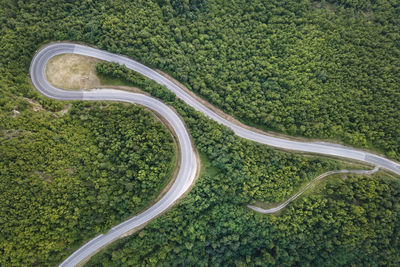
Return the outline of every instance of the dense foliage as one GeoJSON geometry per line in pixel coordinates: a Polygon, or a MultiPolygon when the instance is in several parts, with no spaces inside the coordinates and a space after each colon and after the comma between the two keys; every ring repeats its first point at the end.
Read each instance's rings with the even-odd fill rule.
{"type": "MultiPolygon", "coordinates": [[[[230,185],[230,190],[237,197],[246,201],[257,200],[274,202],[286,199],[303,183],[314,177],[324,170],[336,169],[340,168],[340,164],[332,160],[323,160],[319,158],[306,158],[295,154],[278,152],[270,148],[236,137],[231,130],[207,118],[187,105],[179,99],[164,86],[160,85],[136,72],[115,63],[104,62],[96,64],[96,70],[100,76],[121,80],[128,84],[135,85],[154,96],[158,97],[176,109],[185,120],[195,141],[196,147],[207,156],[214,166],[228,173],[231,178],[230,185]]],[[[219,189],[224,191],[226,187],[219,189]]]]}
{"type": "Polygon", "coordinates": [[[331,161],[294,156],[295,155],[275,151],[233,136],[231,131],[206,118],[180,101],[170,96],[167,89],[133,71],[112,63],[99,63],[96,69],[102,75],[123,80],[161,98],[175,108],[185,119],[198,147],[212,162],[204,163],[206,168],[193,191],[175,208],[164,217],[156,221],[137,234],[118,242],[92,260],[88,266],[180,265],[237,265],[241,266],[254,265],[292,265],[331,266],[355,264],[360,265],[395,265],[400,263],[399,227],[400,223],[400,182],[386,179],[382,174],[372,177],[351,177],[346,180],[337,179],[321,190],[320,194],[313,192],[307,197],[303,197],[286,208],[280,217],[258,215],[244,206],[255,199],[267,202],[276,202],[284,200],[298,190],[300,184],[315,176],[324,169],[337,169],[343,167],[331,161]]]}
{"type": "Polygon", "coordinates": [[[101,62],[96,64],[96,72],[99,77],[107,78],[116,81],[121,81],[128,86],[132,86],[140,88],[145,91],[149,93],[153,96],[161,99],[168,103],[172,103],[175,99],[175,94],[170,91],[165,87],[160,85],[153,81],[136,72],[130,70],[124,66],[115,63],[101,62]]]}
{"type": "Polygon", "coordinates": [[[246,208],[240,200],[220,190],[230,179],[229,175],[219,174],[212,177],[206,175],[200,178],[194,190],[175,208],[162,217],[149,224],[146,228],[137,234],[117,242],[105,251],[97,255],[89,262],[88,266],[243,266],[266,266],[271,265],[290,266],[397,266],[400,262],[400,183],[385,180],[380,175],[375,178],[349,178],[345,181],[340,180],[326,187],[323,196],[315,195],[305,198],[301,198],[286,208],[283,214],[278,217],[271,215],[260,215],[246,208]]]}
{"type": "MultiPolygon", "coordinates": [[[[310,137],[335,138],[355,145],[380,149],[393,158],[400,159],[399,72],[399,4],[395,1],[346,0],[322,2],[298,1],[166,1],[128,1],[116,0],[71,2],[67,0],[31,1],[0,0],[0,146],[1,168],[0,265],[45,265],[54,263],[71,252],[64,249],[82,241],[132,213],[151,196],[142,194],[136,199],[133,189],[150,190],[141,173],[136,176],[142,182],[133,184],[124,179],[135,175],[113,162],[118,159],[132,167],[120,142],[126,138],[136,140],[131,130],[139,128],[148,133],[160,147],[165,147],[166,139],[157,139],[150,125],[143,121],[147,113],[134,107],[125,114],[129,119],[118,116],[128,107],[92,108],[85,110],[85,105],[71,106],[71,112],[57,118],[47,111],[33,112],[30,102],[35,101],[46,110],[60,112],[64,104],[39,96],[31,87],[27,74],[33,52],[43,44],[53,40],[81,41],[136,58],[147,64],[167,70],[190,88],[227,112],[245,121],[268,129],[310,137]],[[113,126],[122,130],[114,135],[113,126]]],[[[204,118],[166,92],[160,93],[151,85],[139,80],[147,90],[171,103],[186,120],[198,147],[211,161],[216,171],[203,176],[192,194],[176,209],[157,220],[148,229],[117,245],[126,247],[98,257],[106,263],[178,263],[258,263],[332,265],[352,263],[362,265],[395,265],[399,263],[399,201],[397,184],[376,179],[363,178],[360,185],[349,179],[342,186],[326,188],[327,196],[303,198],[290,207],[282,217],[260,216],[249,211],[242,205],[255,199],[272,202],[282,200],[296,191],[301,184],[323,171],[340,167],[334,162],[280,152],[236,138],[230,131],[204,118]]],[[[139,147],[149,155],[165,156],[165,161],[153,158],[160,168],[146,173],[150,178],[166,172],[169,152],[150,147],[139,147]]]]}
{"type": "Polygon", "coordinates": [[[117,105],[100,106],[96,104],[74,103],[67,114],[49,112],[44,110],[32,112],[31,105],[14,117],[2,108],[0,115],[0,212],[0,265],[5,266],[40,265],[57,263],[85,240],[102,231],[108,229],[122,220],[138,212],[154,198],[165,185],[172,172],[174,155],[174,147],[171,135],[165,127],[147,111],[140,107],[117,105]]]}
{"type": "Polygon", "coordinates": [[[354,145],[378,149],[395,159],[400,159],[400,118],[399,113],[400,85],[400,4],[396,1],[343,0],[317,1],[260,1],[170,1],[166,0],[148,1],[85,1],[73,4],[68,1],[16,1],[10,0],[1,2],[0,15],[1,31],[0,40],[1,67],[14,76],[21,65],[26,70],[34,50],[43,42],[66,39],[86,42],[114,52],[122,53],[170,72],[182,82],[220,108],[248,123],[288,134],[341,140],[354,145]]]}

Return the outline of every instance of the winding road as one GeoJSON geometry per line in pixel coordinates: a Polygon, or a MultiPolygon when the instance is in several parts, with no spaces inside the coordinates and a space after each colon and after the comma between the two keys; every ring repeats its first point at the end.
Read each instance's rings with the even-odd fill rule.
{"type": "Polygon", "coordinates": [[[69,91],[60,89],[53,86],[48,82],[45,72],[47,63],[53,56],[70,53],[88,56],[110,62],[116,62],[149,78],[166,87],[193,108],[210,118],[232,129],[236,135],[246,139],[278,148],[296,151],[307,152],[345,158],[364,162],[400,175],[400,164],[380,156],[353,148],[340,145],[321,142],[303,142],[275,137],[248,129],[226,119],[216,113],[173,82],[152,69],[132,59],[105,51],[82,45],[70,43],[53,43],[39,49],[31,61],[30,74],[33,86],[42,94],[50,98],[62,100],[107,100],[122,101],[147,107],[155,111],[165,118],[171,126],[178,138],[181,155],[180,168],[175,182],[166,194],[157,202],[147,210],[114,227],[108,233],[99,235],[77,250],[59,266],[74,266],[79,265],[99,250],[122,236],[143,225],[162,213],[174,204],[190,187],[194,181],[199,168],[193,144],[183,121],[173,110],[159,100],[142,94],[110,89],[97,89],[86,91],[69,91]]]}

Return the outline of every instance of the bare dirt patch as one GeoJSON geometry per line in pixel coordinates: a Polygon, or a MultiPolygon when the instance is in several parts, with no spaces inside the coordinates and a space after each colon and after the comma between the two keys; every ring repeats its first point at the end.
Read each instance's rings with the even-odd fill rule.
{"type": "Polygon", "coordinates": [[[53,85],[59,88],[66,89],[74,90],[89,89],[98,88],[100,84],[100,81],[96,75],[95,65],[102,60],[86,56],[79,55],[73,54],[63,54],[54,57],[50,59],[46,67],[46,75],[49,82],[53,85]]]}
{"type": "Polygon", "coordinates": [[[31,104],[32,106],[33,111],[38,112],[42,110],[44,110],[42,106],[36,101],[32,99],[26,98],[23,99],[25,100],[31,104]]]}

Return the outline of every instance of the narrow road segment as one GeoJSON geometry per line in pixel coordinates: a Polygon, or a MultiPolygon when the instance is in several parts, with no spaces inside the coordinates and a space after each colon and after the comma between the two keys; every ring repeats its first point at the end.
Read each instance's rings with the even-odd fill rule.
{"type": "Polygon", "coordinates": [[[350,170],[346,169],[326,172],[320,175],[310,182],[305,185],[301,190],[291,197],[282,203],[274,207],[268,209],[264,209],[256,206],[250,205],[246,206],[249,208],[257,212],[264,214],[270,214],[275,213],[281,210],[286,207],[286,206],[297,198],[302,194],[313,184],[319,180],[320,180],[330,175],[337,174],[345,174],[345,173],[361,175],[369,175],[374,173],[378,171],[380,167],[375,167],[374,169],[370,170],[350,170]]]}

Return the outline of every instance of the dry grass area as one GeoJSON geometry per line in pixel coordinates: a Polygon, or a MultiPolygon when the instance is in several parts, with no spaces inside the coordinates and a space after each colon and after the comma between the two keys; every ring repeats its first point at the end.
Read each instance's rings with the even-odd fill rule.
{"type": "Polygon", "coordinates": [[[123,82],[117,80],[107,79],[101,79],[97,76],[95,68],[96,64],[102,60],[86,56],[74,54],[61,54],[50,59],[46,67],[46,77],[51,84],[59,88],[70,90],[84,90],[102,88],[111,88],[150,95],[137,88],[125,85],[123,82]]]}
{"type": "Polygon", "coordinates": [[[89,89],[98,88],[100,85],[100,81],[96,75],[95,66],[100,60],[91,57],[73,54],[63,54],[54,57],[50,59],[46,67],[46,76],[50,83],[59,88],[72,90],[89,89]]]}

